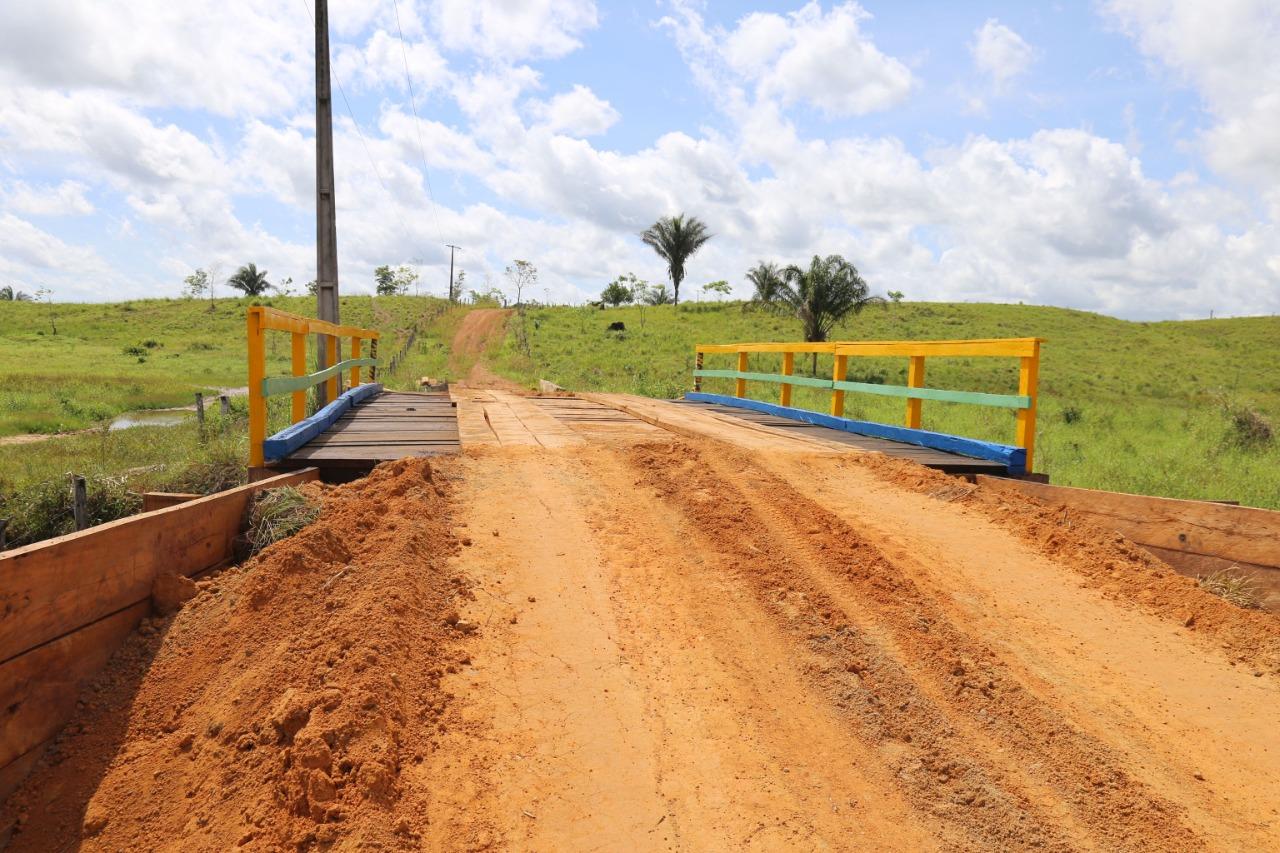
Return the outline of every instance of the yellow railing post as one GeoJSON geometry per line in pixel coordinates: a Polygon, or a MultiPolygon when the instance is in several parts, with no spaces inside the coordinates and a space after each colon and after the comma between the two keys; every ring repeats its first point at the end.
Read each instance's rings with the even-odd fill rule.
{"type": "MultiPolygon", "coordinates": [[[[783,353],[782,374],[785,376],[791,376],[794,372],[794,352],[788,351],[783,353]]],[[[786,407],[791,406],[792,385],[784,382],[781,386],[780,395],[780,405],[786,407]]]]}
{"type": "MultiPolygon", "coordinates": [[[[833,372],[833,381],[842,382],[846,380],[848,355],[836,355],[834,359],[833,372]]],[[[830,411],[833,416],[842,417],[844,412],[844,404],[845,394],[844,390],[833,389],[832,394],[830,411]]]]}
{"type": "Polygon", "coordinates": [[[1025,471],[1030,474],[1033,470],[1033,460],[1035,439],[1038,385],[1038,377],[1040,341],[1036,339],[1031,355],[1020,358],[1019,384],[1019,395],[1028,397],[1031,403],[1027,409],[1019,409],[1017,413],[1016,444],[1025,449],[1025,471]]]}
{"type": "MultiPolygon", "coordinates": [[[[307,375],[306,350],[306,334],[294,331],[291,335],[292,347],[292,358],[291,371],[293,376],[298,377],[307,375]]],[[[298,390],[291,393],[291,422],[296,423],[306,418],[306,402],[307,394],[306,390],[298,390]]]]}
{"type": "Polygon", "coordinates": [[[265,462],[263,443],[266,437],[266,423],[267,419],[266,402],[263,392],[263,381],[265,377],[265,348],[264,331],[262,325],[262,310],[260,306],[251,307],[247,315],[248,374],[250,467],[262,467],[265,462]]]}
{"type": "MultiPolygon", "coordinates": [[[[695,357],[695,370],[702,370],[704,365],[704,356],[702,352],[696,350],[695,357]]],[[[701,392],[701,376],[695,374],[694,379],[694,392],[701,392]]]]}
{"type": "MultiPolygon", "coordinates": [[[[352,336],[350,354],[350,359],[357,359],[361,357],[361,338],[358,336],[352,336]]],[[[350,368],[350,387],[354,388],[361,384],[360,372],[360,365],[350,368]]]]}
{"type": "MultiPolygon", "coordinates": [[[[909,362],[907,384],[909,388],[920,388],[924,386],[925,364],[925,356],[909,356],[909,362]]],[[[908,398],[906,404],[906,427],[920,430],[922,421],[922,400],[918,398],[908,398]]]]}
{"type": "MultiPolygon", "coordinates": [[[[737,371],[741,373],[747,372],[748,362],[748,353],[744,351],[738,352],[737,371]]],[[[746,380],[742,378],[735,379],[735,397],[743,399],[746,395],[746,380]]]]}
{"type": "MultiPolygon", "coordinates": [[[[336,335],[326,335],[324,337],[327,359],[327,365],[332,366],[338,364],[338,339],[336,335]]],[[[339,396],[339,378],[336,374],[326,381],[327,397],[328,402],[332,402],[339,396]]]]}

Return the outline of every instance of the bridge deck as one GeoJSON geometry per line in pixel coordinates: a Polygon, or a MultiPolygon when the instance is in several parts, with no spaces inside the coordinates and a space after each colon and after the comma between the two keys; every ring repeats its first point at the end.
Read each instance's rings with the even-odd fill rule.
{"type": "Polygon", "coordinates": [[[760,412],[711,403],[677,400],[676,404],[704,409],[766,426],[784,429],[791,433],[837,442],[859,450],[883,453],[890,456],[908,459],[949,474],[1008,474],[1007,466],[999,462],[974,458],[891,440],[855,434],[760,412]]]}
{"type": "Polygon", "coordinates": [[[322,477],[331,482],[362,476],[379,463],[404,457],[420,457],[458,451],[460,447],[455,405],[446,390],[428,392],[383,391],[366,401],[355,405],[329,429],[283,459],[271,464],[271,468],[285,470],[314,466],[320,469],[322,477]]]}

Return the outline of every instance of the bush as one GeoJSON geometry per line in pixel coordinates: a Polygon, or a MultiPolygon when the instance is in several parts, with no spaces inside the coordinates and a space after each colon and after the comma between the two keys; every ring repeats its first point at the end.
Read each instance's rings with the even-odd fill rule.
{"type": "Polygon", "coordinates": [[[1062,410],[1061,415],[1063,422],[1067,424],[1071,424],[1079,422],[1083,418],[1083,413],[1079,408],[1072,406],[1068,406],[1062,410]]]}
{"type": "Polygon", "coordinates": [[[250,510],[247,538],[252,549],[256,553],[271,544],[294,535],[319,517],[321,508],[298,489],[293,487],[284,487],[258,492],[250,510]]]}
{"type": "Polygon", "coordinates": [[[148,354],[148,350],[146,348],[139,346],[127,346],[122,349],[122,353],[129,356],[133,356],[144,357],[148,354]]]}
{"type": "Polygon", "coordinates": [[[1257,609],[1261,607],[1257,582],[1253,577],[1246,575],[1238,570],[1229,568],[1215,572],[1207,576],[1198,577],[1197,582],[1201,588],[1237,606],[1247,609],[1257,609]]]}

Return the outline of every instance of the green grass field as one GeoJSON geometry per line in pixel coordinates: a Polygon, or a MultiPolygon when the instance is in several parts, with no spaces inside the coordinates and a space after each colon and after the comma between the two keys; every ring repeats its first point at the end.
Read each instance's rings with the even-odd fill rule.
{"type": "MultiPolygon", "coordinates": [[[[255,301],[295,313],[314,315],[313,297],[267,297],[259,299],[222,299],[211,302],[188,300],[149,300],[104,304],[61,304],[49,305],[17,302],[0,302],[0,435],[63,432],[90,427],[125,411],[189,405],[195,392],[241,387],[246,384],[245,311],[255,301]]],[[[424,297],[351,297],[342,299],[342,320],[347,324],[377,328],[384,333],[383,354],[394,352],[404,333],[421,315],[438,309],[439,301],[424,297]]],[[[269,372],[287,372],[291,346],[287,334],[268,334],[269,372]]]]}
{"type": "MultiPolygon", "coordinates": [[[[1280,508],[1280,448],[1275,440],[1250,440],[1248,423],[1253,412],[1280,429],[1280,317],[1180,322],[1134,323],[1080,311],[1020,305],[908,303],[870,309],[836,329],[833,340],[940,339],[1037,336],[1048,339],[1043,351],[1036,469],[1061,484],[1187,498],[1236,500],[1249,505],[1280,508]]],[[[671,398],[690,388],[694,344],[798,339],[799,323],[765,312],[743,311],[740,303],[608,309],[545,308],[527,312],[530,355],[522,353],[510,333],[496,362],[497,371],[529,386],[543,377],[571,389],[616,391],[671,398]],[[619,319],[627,325],[626,333],[608,333],[606,327],[619,319]]],[[[1006,393],[1016,392],[1017,370],[1014,359],[930,359],[925,383],[931,387],[1006,393]]],[[[1012,411],[928,401],[924,405],[924,428],[1008,443],[1013,442],[1014,418],[1012,411]]],[[[904,420],[902,400],[850,393],[846,399],[846,415],[894,424],[904,420]]],[[[851,380],[905,384],[906,358],[851,361],[851,380]]],[[[792,404],[825,412],[828,396],[816,390],[796,388],[792,404]]],[[[777,386],[748,383],[748,396],[776,402],[777,386]]],[[[753,356],[752,371],[778,372],[780,356],[753,356]]],[[[707,380],[703,390],[732,394],[731,380],[707,380]]],[[[733,356],[708,357],[706,367],[734,368],[733,356]]],[[[830,377],[830,358],[819,360],[818,374],[830,377]]]]}

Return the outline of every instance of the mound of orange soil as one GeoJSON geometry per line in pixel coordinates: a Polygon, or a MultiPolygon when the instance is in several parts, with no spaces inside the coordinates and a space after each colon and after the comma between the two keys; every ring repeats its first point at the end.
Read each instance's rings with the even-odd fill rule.
{"type": "Polygon", "coordinates": [[[78,714],[23,788],[6,804],[0,826],[13,825],[12,850],[99,849],[306,849],[353,836],[376,846],[414,845],[428,790],[400,785],[400,772],[428,756],[447,715],[449,698],[440,688],[441,675],[457,666],[455,602],[469,594],[447,567],[455,545],[449,530],[449,481],[423,459],[384,464],[365,480],[327,492],[322,519],[241,566],[199,583],[200,592],[173,617],[149,619],[81,698],[78,714]]]}

